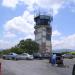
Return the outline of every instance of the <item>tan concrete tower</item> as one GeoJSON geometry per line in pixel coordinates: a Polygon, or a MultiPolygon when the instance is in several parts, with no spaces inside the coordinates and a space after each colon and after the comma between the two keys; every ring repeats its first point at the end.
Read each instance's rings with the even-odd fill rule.
{"type": "Polygon", "coordinates": [[[38,16],[37,14],[34,18],[35,24],[36,22],[34,29],[35,27],[35,32],[34,30],[35,36],[35,40],[39,45],[39,52],[44,53],[51,53],[52,49],[51,38],[52,33],[52,29],[51,22],[53,19],[51,15],[47,15],[43,14],[45,15],[40,14],[38,16]]]}

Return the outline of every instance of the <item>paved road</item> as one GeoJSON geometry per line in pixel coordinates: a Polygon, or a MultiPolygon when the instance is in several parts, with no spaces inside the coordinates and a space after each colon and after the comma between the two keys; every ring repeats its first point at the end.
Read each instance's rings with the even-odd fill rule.
{"type": "Polygon", "coordinates": [[[64,62],[64,64],[67,66],[63,68],[62,67],[50,66],[52,65],[48,63],[48,60],[35,60],[31,61],[27,60],[29,61],[24,60],[18,61],[7,60],[3,60],[2,67],[2,69],[3,75],[71,75],[72,71],[73,64],[75,63],[75,59],[65,59],[64,62]]]}

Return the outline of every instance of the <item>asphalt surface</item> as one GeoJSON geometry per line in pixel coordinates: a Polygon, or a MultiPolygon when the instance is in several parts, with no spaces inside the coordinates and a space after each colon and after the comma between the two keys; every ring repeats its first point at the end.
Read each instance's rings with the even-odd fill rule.
{"type": "Polygon", "coordinates": [[[64,61],[65,67],[61,67],[53,66],[47,62],[49,61],[47,60],[23,60],[17,61],[7,60],[3,60],[2,63],[2,75],[72,75],[72,70],[74,62],[75,64],[75,59],[65,59],[64,61]]]}

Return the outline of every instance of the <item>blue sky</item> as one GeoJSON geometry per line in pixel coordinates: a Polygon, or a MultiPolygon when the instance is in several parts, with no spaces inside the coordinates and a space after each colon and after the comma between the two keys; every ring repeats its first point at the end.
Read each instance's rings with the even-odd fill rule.
{"type": "Polygon", "coordinates": [[[0,48],[7,49],[5,48],[10,48],[16,45],[20,40],[29,38],[34,39],[35,39],[34,36],[34,12],[36,7],[36,10],[40,9],[44,12],[51,13],[53,16],[53,22],[51,23],[52,25],[52,45],[53,49],[65,48],[74,49],[75,49],[75,0],[0,0],[0,48]],[[51,10],[53,11],[50,11],[51,10]]]}

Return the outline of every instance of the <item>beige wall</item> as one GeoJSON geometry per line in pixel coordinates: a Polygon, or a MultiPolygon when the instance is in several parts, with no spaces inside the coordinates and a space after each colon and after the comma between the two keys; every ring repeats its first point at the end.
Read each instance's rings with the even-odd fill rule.
{"type": "MultiPolygon", "coordinates": [[[[51,48],[52,48],[51,43],[51,41],[46,40],[46,27],[41,26],[40,28],[37,28],[37,33],[35,37],[36,42],[40,45],[40,50],[43,50],[42,49],[42,43],[46,43],[46,45],[44,49],[46,49],[46,52],[50,52],[51,48]]],[[[40,52],[41,52],[42,51],[40,51],[40,52]]]]}

